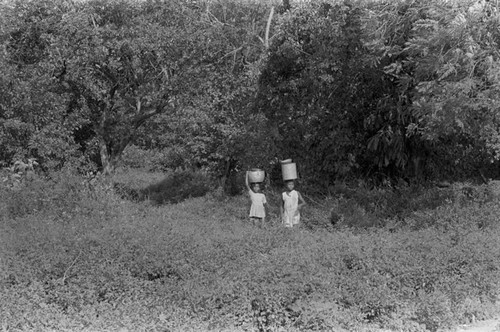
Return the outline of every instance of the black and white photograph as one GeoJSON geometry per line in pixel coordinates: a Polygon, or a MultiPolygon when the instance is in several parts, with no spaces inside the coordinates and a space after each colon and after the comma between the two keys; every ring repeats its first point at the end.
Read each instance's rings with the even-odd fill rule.
{"type": "Polygon", "coordinates": [[[0,0],[0,332],[500,332],[500,0],[0,0]]]}

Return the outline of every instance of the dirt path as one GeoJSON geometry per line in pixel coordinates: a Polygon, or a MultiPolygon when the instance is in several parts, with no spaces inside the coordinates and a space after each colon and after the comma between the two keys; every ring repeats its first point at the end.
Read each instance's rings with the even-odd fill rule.
{"type": "Polygon", "coordinates": [[[491,319],[489,320],[481,321],[473,324],[460,326],[456,331],[457,332],[500,332],[500,319],[491,319]]]}

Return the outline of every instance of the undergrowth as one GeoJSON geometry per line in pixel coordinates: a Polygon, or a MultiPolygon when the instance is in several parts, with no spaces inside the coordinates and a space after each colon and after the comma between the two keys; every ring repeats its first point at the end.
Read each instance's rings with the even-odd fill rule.
{"type": "Polygon", "coordinates": [[[210,177],[202,171],[196,170],[183,169],[158,173],[153,178],[154,182],[151,181],[151,177],[145,179],[142,171],[131,169],[126,169],[113,178],[114,187],[121,196],[129,200],[142,201],[149,201],[155,204],[160,204],[177,203],[189,198],[204,196],[211,188],[210,177]]]}
{"type": "Polygon", "coordinates": [[[330,222],[333,199],[309,204],[303,213],[303,227],[284,229],[275,216],[277,206],[271,198],[271,220],[261,228],[247,222],[248,199],[243,196],[224,198],[216,193],[163,206],[125,200],[115,193],[112,186],[98,183],[90,184],[84,179],[65,173],[46,180],[31,182],[18,192],[3,188],[0,192],[2,203],[0,230],[0,322],[4,331],[373,331],[382,328],[397,331],[435,331],[471,321],[491,317],[499,313],[500,229],[497,223],[500,207],[496,201],[471,201],[465,206],[453,201],[433,209],[424,209],[410,213],[400,220],[389,220],[377,228],[353,228],[349,225],[322,227],[330,222]]]}

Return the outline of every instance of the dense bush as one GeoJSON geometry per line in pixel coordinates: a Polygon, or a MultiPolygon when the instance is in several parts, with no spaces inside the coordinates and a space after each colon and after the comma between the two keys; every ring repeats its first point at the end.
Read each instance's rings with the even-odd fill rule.
{"type": "Polygon", "coordinates": [[[47,175],[38,175],[30,180],[22,181],[17,187],[0,186],[0,199],[3,203],[0,207],[4,216],[8,218],[14,218],[23,217],[30,214],[34,214],[51,215],[55,218],[69,219],[76,215],[85,215],[94,210],[100,210],[103,214],[110,213],[117,197],[113,193],[112,189],[107,182],[92,176],[83,176],[75,174],[74,170],[70,168],[55,172],[50,173],[47,175]]]}
{"type": "Polygon", "coordinates": [[[139,169],[144,169],[151,172],[158,171],[166,171],[170,169],[175,169],[184,165],[187,165],[188,163],[183,156],[183,151],[179,148],[166,148],[161,151],[154,149],[143,149],[135,145],[129,145],[124,151],[122,158],[122,166],[139,169]]]}
{"type": "MultiPolygon", "coordinates": [[[[319,205],[330,209],[329,220],[319,218],[315,218],[315,226],[328,228],[332,226],[339,227],[364,228],[403,225],[411,225],[415,228],[425,228],[438,224],[440,211],[445,211],[444,214],[451,213],[450,210],[468,207],[470,211],[476,211],[476,214],[483,214],[491,209],[483,209],[485,205],[490,207],[494,206],[500,195],[497,181],[491,181],[487,184],[476,185],[469,183],[446,184],[444,187],[415,185],[404,185],[392,187],[382,187],[368,188],[362,185],[354,186],[348,186],[344,184],[340,184],[330,187],[330,196],[319,205]]],[[[494,216],[486,221],[479,222],[482,224],[494,222],[494,216]]],[[[462,222],[464,217],[460,216],[462,222]]],[[[464,218],[469,218],[469,214],[464,218]]]]}
{"type": "Polygon", "coordinates": [[[157,173],[157,178],[155,182],[145,181],[139,174],[142,172],[133,172],[127,171],[128,177],[124,177],[119,175],[114,177],[114,187],[121,196],[130,200],[142,201],[147,200],[155,204],[177,203],[191,197],[197,197],[204,196],[208,191],[214,187],[211,183],[210,177],[204,172],[197,170],[176,170],[174,171],[168,171],[161,173],[157,173]],[[130,174],[135,174],[135,177],[130,177],[130,174]]]}
{"type": "Polygon", "coordinates": [[[76,2],[48,0],[40,1],[0,3],[1,78],[0,159],[9,162],[18,158],[37,157],[48,170],[58,169],[75,159],[92,161],[111,174],[121,159],[129,166],[159,171],[180,167],[205,167],[221,179],[228,179],[233,171],[255,166],[271,169],[279,159],[292,158],[298,162],[302,177],[313,187],[324,189],[338,181],[362,176],[378,183],[397,178],[409,180],[482,177],[498,177],[500,146],[496,112],[498,96],[499,35],[497,27],[500,15],[493,2],[461,1],[308,1],[277,6],[280,1],[215,1],[196,3],[187,0],[108,3],[103,0],[76,2]]]}
{"type": "Polygon", "coordinates": [[[198,197],[203,196],[215,187],[211,183],[211,179],[206,172],[198,170],[184,170],[186,169],[168,170],[163,172],[147,173],[144,169],[122,168],[111,180],[114,184],[115,191],[123,198],[134,201],[149,201],[155,204],[177,203],[191,197],[198,197]]]}
{"type": "Polygon", "coordinates": [[[175,171],[158,183],[149,186],[141,191],[141,196],[147,198],[153,202],[158,204],[171,203],[176,203],[191,197],[197,197],[204,196],[212,187],[210,184],[210,178],[205,174],[199,171],[185,170],[178,171],[175,171]]]}

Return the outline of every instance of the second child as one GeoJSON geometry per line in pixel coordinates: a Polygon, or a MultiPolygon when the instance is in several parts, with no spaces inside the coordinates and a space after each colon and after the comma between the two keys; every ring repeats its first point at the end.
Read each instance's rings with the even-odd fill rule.
{"type": "Polygon", "coordinates": [[[294,180],[289,180],[285,182],[285,190],[282,194],[282,205],[281,203],[280,208],[282,223],[287,227],[292,227],[299,224],[300,220],[300,210],[306,203],[302,196],[299,192],[295,190],[295,184],[294,180]]]}

